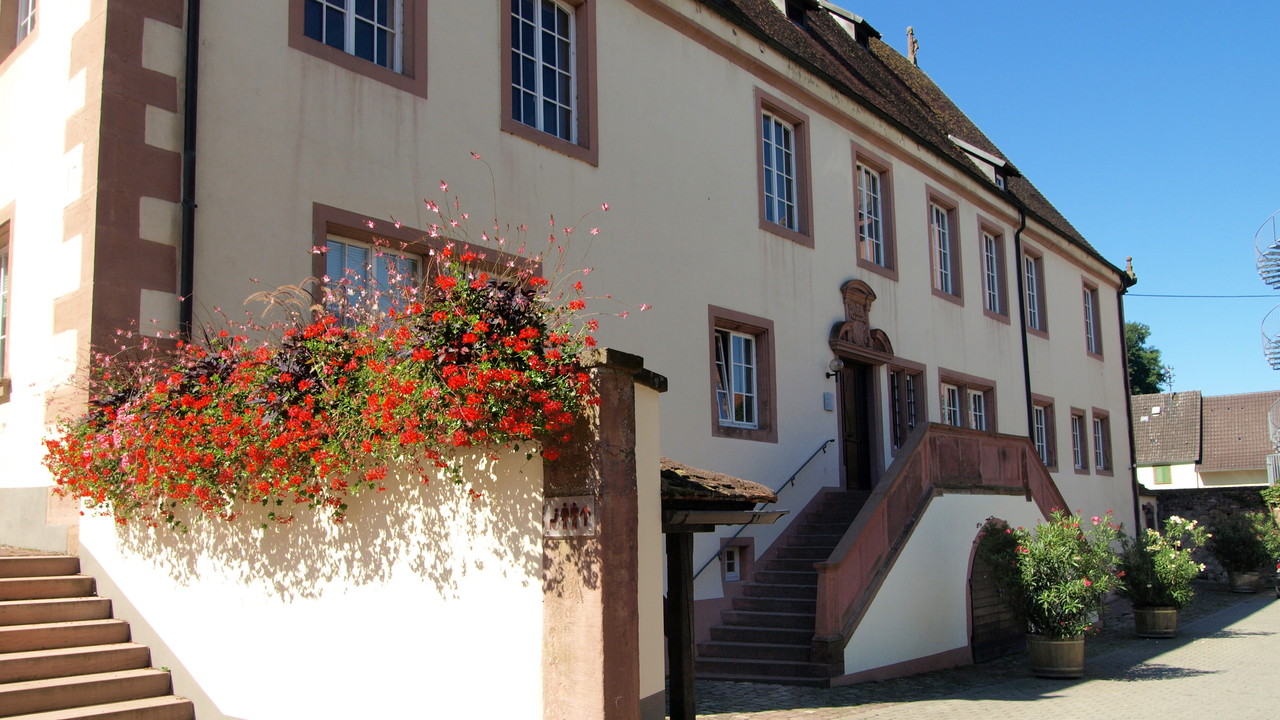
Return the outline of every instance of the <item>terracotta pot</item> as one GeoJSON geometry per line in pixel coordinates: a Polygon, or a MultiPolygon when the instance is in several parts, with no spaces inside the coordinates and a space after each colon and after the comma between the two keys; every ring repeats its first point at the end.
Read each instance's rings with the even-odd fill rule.
{"type": "Polygon", "coordinates": [[[1177,622],[1177,610],[1172,607],[1134,607],[1134,620],[1136,633],[1139,637],[1152,638],[1167,638],[1176,636],[1177,622]]]}
{"type": "Polygon", "coordinates": [[[1051,639],[1041,635],[1029,634],[1027,638],[1028,655],[1032,672],[1036,677],[1057,678],[1078,678],[1084,675],[1084,636],[1065,639],[1051,639]]]}
{"type": "Polygon", "coordinates": [[[1254,571],[1228,571],[1228,578],[1231,592],[1238,593],[1256,593],[1259,573],[1254,571]]]}

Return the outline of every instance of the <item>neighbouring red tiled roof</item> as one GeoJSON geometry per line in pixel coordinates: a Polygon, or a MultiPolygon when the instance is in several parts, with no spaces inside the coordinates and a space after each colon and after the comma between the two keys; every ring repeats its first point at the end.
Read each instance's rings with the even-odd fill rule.
{"type": "Polygon", "coordinates": [[[1202,396],[1199,391],[1136,395],[1131,397],[1136,465],[1182,464],[1199,462],[1201,452],[1202,396]]]}
{"type": "Polygon", "coordinates": [[[661,483],[661,496],[664,501],[719,503],[723,502],[772,503],[777,501],[777,495],[767,487],[757,483],[716,472],[698,469],[664,457],[660,461],[661,483]]]}
{"type": "Polygon", "coordinates": [[[864,23],[869,35],[865,46],[854,40],[828,11],[814,6],[806,12],[803,27],[790,20],[771,0],[701,0],[705,5],[813,72],[836,89],[915,138],[946,160],[981,177],[969,155],[947,137],[955,137],[1005,161],[1007,193],[1036,217],[1118,274],[1123,272],[1102,257],[1048,200],[1007,160],[1007,156],[978,128],[922,70],[881,40],[878,32],[864,23]]]}
{"type": "Polygon", "coordinates": [[[1266,455],[1276,452],[1269,435],[1268,411],[1280,397],[1280,391],[1264,392],[1205,397],[1203,401],[1203,445],[1200,471],[1251,470],[1266,469],[1266,455]]]}

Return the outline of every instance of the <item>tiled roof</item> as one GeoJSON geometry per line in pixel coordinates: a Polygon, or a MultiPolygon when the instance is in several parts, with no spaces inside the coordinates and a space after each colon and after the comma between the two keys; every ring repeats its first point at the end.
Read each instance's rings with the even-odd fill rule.
{"type": "Polygon", "coordinates": [[[1280,391],[1205,397],[1203,404],[1203,449],[1200,471],[1257,470],[1266,468],[1266,456],[1275,451],[1269,436],[1268,411],[1280,396],[1280,391]]]}
{"type": "Polygon", "coordinates": [[[1200,391],[1189,392],[1136,395],[1131,398],[1135,451],[1135,463],[1140,465],[1199,463],[1201,454],[1202,398],[1200,391]]]}
{"type": "MultiPolygon", "coordinates": [[[[831,86],[931,148],[939,156],[977,177],[985,178],[966,152],[949,139],[950,135],[1008,162],[1004,153],[953,103],[923,71],[879,39],[879,34],[867,24],[869,35],[865,46],[855,41],[827,10],[814,1],[805,16],[804,28],[789,19],[771,0],[700,0],[729,20],[827,81],[831,86]]],[[[1119,275],[1123,272],[1100,255],[1066,219],[1012,164],[1005,164],[1007,192],[1033,216],[1053,228],[1119,275]]]]}

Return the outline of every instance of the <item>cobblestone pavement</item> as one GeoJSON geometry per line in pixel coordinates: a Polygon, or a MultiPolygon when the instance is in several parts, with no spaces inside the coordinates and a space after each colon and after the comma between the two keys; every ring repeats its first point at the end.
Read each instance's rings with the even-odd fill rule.
{"type": "Polygon", "coordinates": [[[1022,654],[987,663],[888,681],[828,689],[745,683],[701,681],[697,683],[698,718],[721,720],[835,720],[873,718],[901,720],[936,718],[1017,720],[1021,718],[1203,719],[1217,711],[1237,720],[1280,716],[1280,605],[1268,583],[1257,595],[1235,595],[1218,586],[1201,586],[1196,602],[1180,614],[1179,636],[1172,639],[1141,639],[1133,636],[1132,613],[1119,606],[1100,635],[1087,639],[1086,677],[1076,680],[1050,680],[1031,677],[1022,654]]]}

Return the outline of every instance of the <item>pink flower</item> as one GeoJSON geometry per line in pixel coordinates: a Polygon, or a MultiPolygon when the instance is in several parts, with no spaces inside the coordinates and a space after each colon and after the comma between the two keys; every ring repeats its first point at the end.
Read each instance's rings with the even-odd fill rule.
{"type": "Polygon", "coordinates": [[[1084,586],[1086,587],[1090,587],[1093,583],[1087,578],[1086,577],[1083,581],[1084,586]]]}

